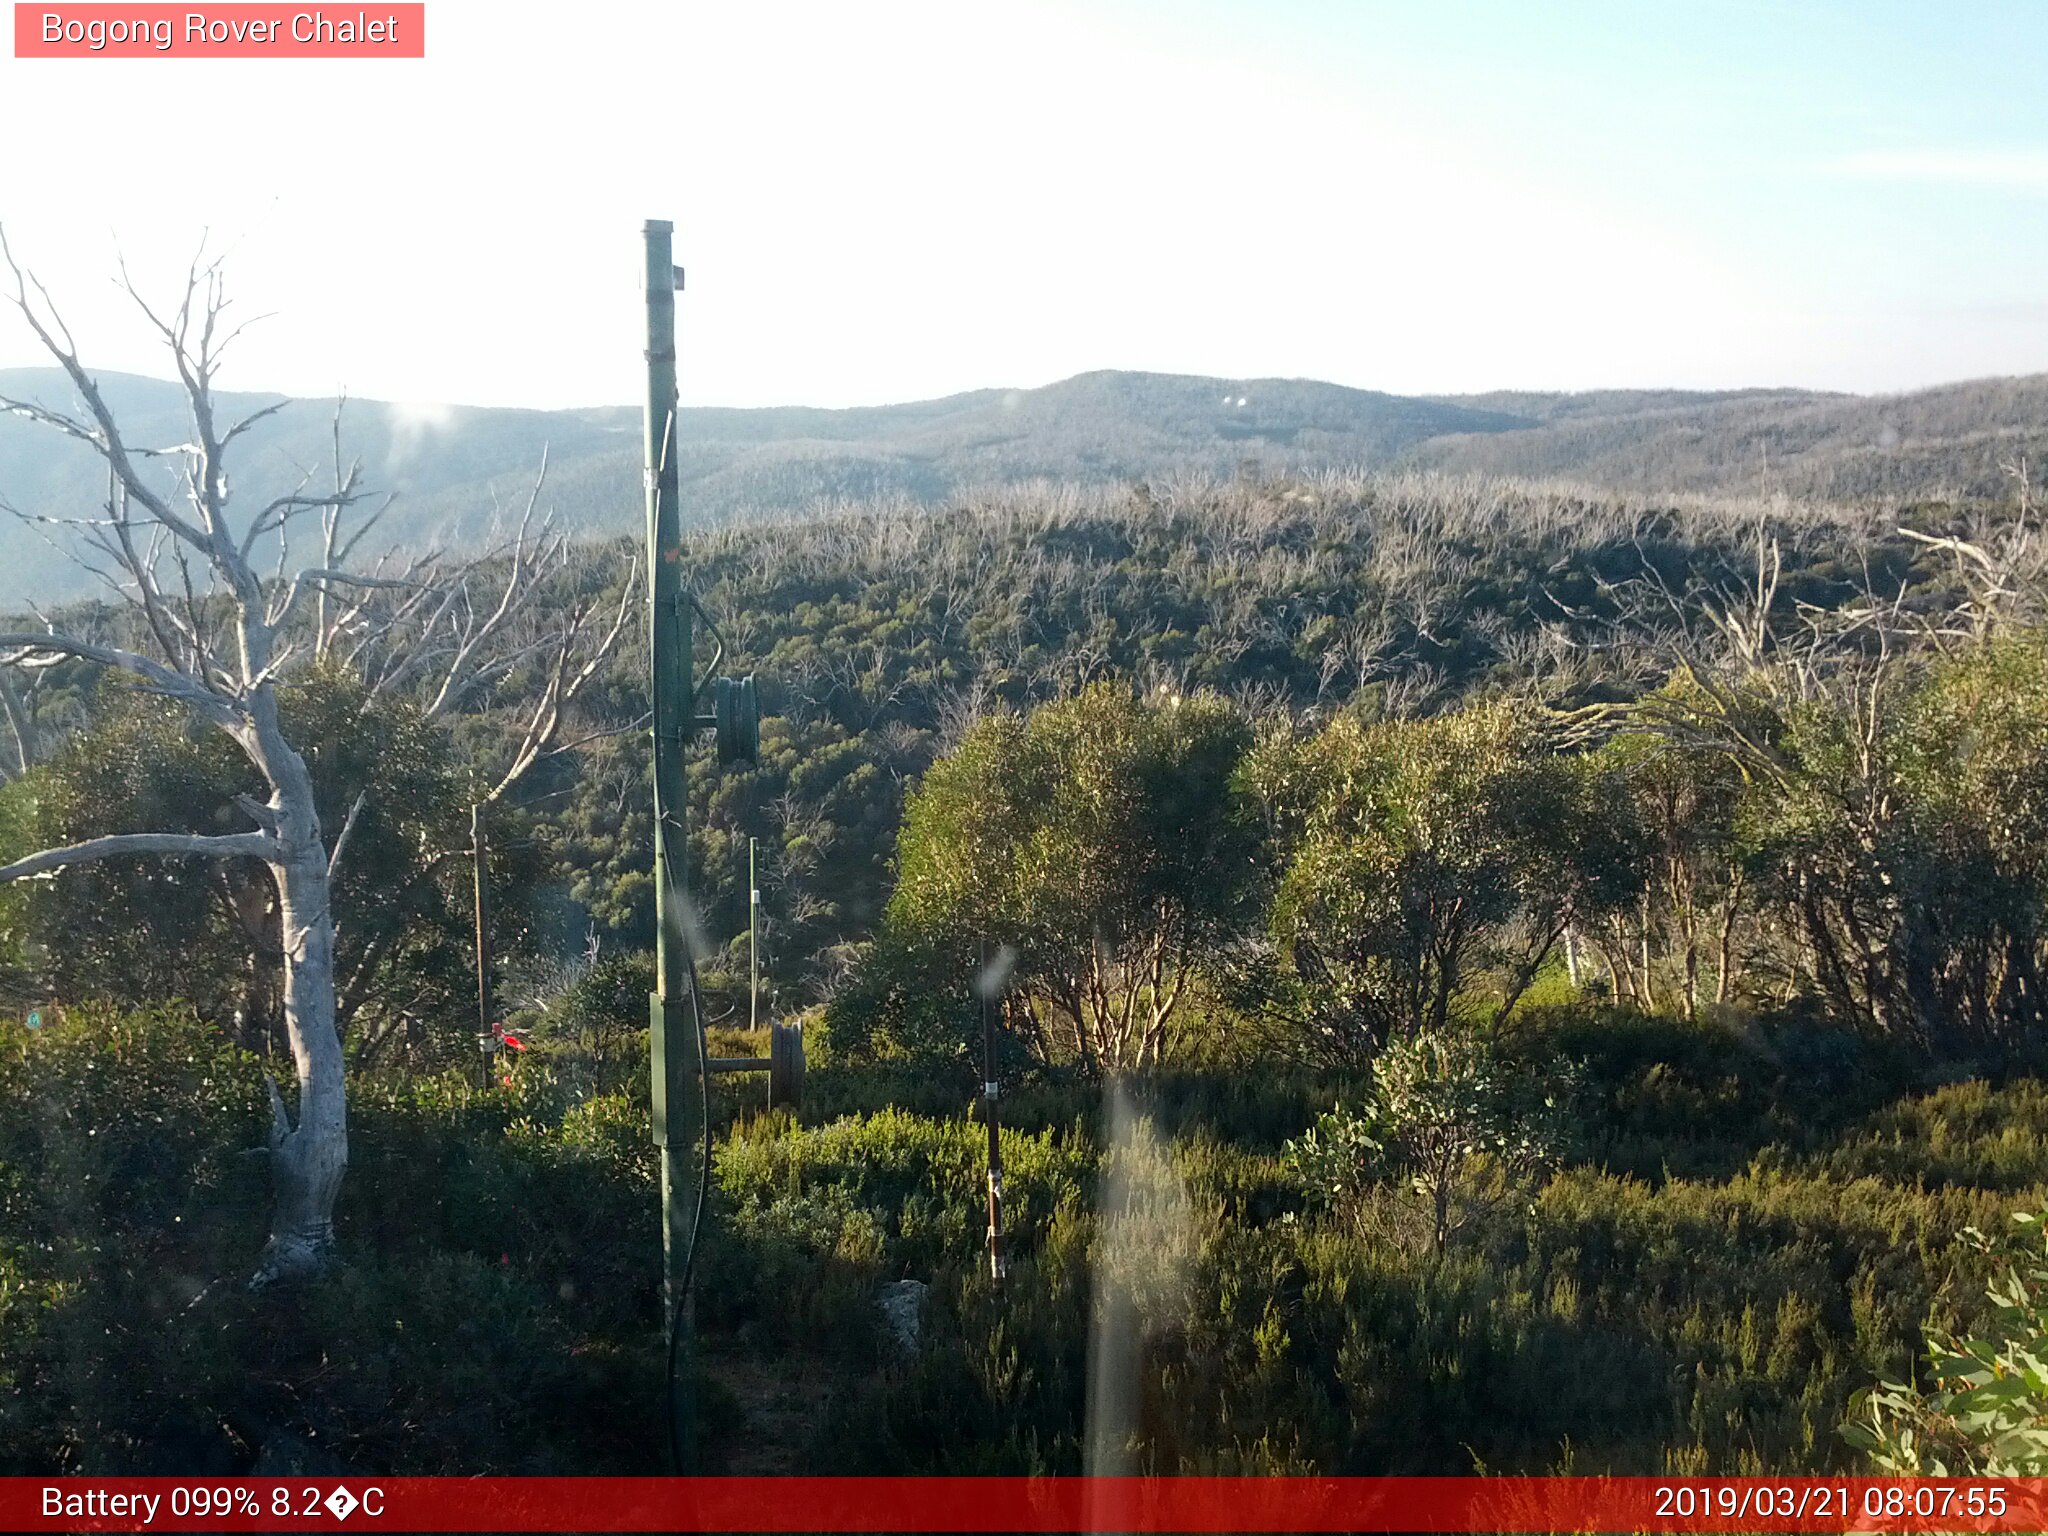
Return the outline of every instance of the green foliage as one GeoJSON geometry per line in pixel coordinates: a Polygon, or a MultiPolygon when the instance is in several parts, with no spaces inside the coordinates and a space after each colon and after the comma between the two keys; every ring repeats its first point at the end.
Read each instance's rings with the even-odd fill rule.
{"type": "MultiPolygon", "coordinates": [[[[1212,955],[1231,944],[1253,916],[1255,824],[1233,781],[1249,735],[1241,718],[1218,698],[1136,697],[1128,687],[1104,683],[1022,718],[1002,713],[983,722],[933,768],[909,801],[879,960],[898,971],[906,958],[930,966],[913,986],[958,994],[982,940],[1018,952],[1008,1009],[1013,1024],[1045,1059],[1076,1059],[1087,1072],[1156,1065],[1170,1052],[1181,1009],[1212,955]]],[[[892,1024],[899,1037],[916,1033],[924,1019],[914,1003],[892,1024]]],[[[864,1004],[889,997],[889,984],[870,983],[864,1004]]]]}
{"type": "MultiPolygon", "coordinates": [[[[818,1127],[797,1129],[771,1118],[754,1121],[718,1150],[719,1187],[743,1219],[761,1219],[781,1201],[826,1201],[825,1208],[866,1214],[858,1218],[888,1243],[896,1268],[923,1273],[944,1262],[971,1263],[985,1240],[986,1131],[964,1119],[936,1120],[891,1109],[871,1115],[845,1118],[818,1127]]],[[[1062,1201],[1076,1197],[1093,1158],[1073,1140],[1049,1130],[1034,1134],[1004,1129],[1005,1227],[1027,1245],[1050,1223],[1062,1201]]]]}
{"type": "Polygon", "coordinates": [[[857,966],[828,1002],[817,1034],[822,1051],[831,1059],[854,1061],[893,1059],[918,1063],[919,1071],[940,1073],[958,1086],[972,1047],[980,1038],[980,1005],[970,989],[979,955],[922,928],[890,924],[864,949],[857,966]]]}
{"type": "MultiPolygon", "coordinates": [[[[1624,735],[1603,745],[1592,765],[1608,789],[1602,817],[1608,849],[1633,878],[1579,915],[1579,927],[1604,959],[1617,1001],[1650,1011],[1667,1004],[1695,1019],[1704,1001],[1725,1001],[1738,985],[1742,947],[1754,936],[1745,892],[1766,865],[1744,816],[1743,776],[1733,760],[1714,751],[1674,750],[1651,735],[1624,735]]],[[[1697,693],[1682,679],[1667,684],[1657,695],[1690,708],[1697,693]]]]}
{"type": "Polygon", "coordinates": [[[1375,1120],[1355,1110],[1342,1106],[1323,1113],[1310,1128],[1283,1148],[1287,1169],[1314,1196],[1334,1209],[1357,1205],[1384,1173],[1390,1157],[1386,1145],[1374,1134],[1375,1120]]]}
{"type": "MultiPolygon", "coordinates": [[[[336,834],[360,796],[361,805],[336,877],[338,1013],[359,1063],[399,1054],[418,1067],[444,1064],[459,1054],[466,1031],[449,1027],[474,989],[467,862],[469,786],[445,732],[403,699],[372,695],[345,675],[318,672],[280,695],[285,728],[306,759],[326,825],[336,834]]],[[[257,860],[114,858],[62,870],[32,889],[0,898],[0,938],[27,973],[22,988],[32,999],[71,1002],[102,998],[128,1008],[180,996],[254,1048],[282,1048],[280,914],[273,879],[257,860]]],[[[218,731],[192,722],[180,708],[111,678],[103,682],[95,721],[5,791],[4,856],[130,830],[222,833],[248,824],[234,797],[258,789],[253,770],[218,731]]],[[[532,871],[523,852],[504,847],[494,857],[496,941],[509,946],[521,935],[532,871]]]]}
{"type": "Polygon", "coordinates": [[[1506,989],[1488,1011],[1496,1024],[1510,1013],[1568,923],[1616,899],[1632,873],[1606,832],[1601,776],[1550,752],[1531,713],[1503,704],[1477,704],[1429,720],[1368,722],[1346,713],[1312,736],[1277,735],[1265,742],[1247,772],[1267,811],[1281,869],[1272,906],[1272,934],[1283,971],[1272,985],[1279,1006],[1300,1018],[1304,1043],[1322,1058],[1353,1064],[1366,1063],[1390,1040],[1443,1029],[1476,1001],[1469,990],[1481,966],[1498,967],[1506,989]]]}
{"type": "Polygon", "coordinates": [[[306,1443],[350,1464],[446,1473],[485,1465],[549,1473],[649,1466],[662,1454],[649,1412],[619,1413],[619,1401],[657,1402],[660,1368],[645,1344],[658,1325],[644,1235],[656,1231],[644,1101],[632,1115],[632,1151],[618,1145],[599,1100],[565,1112],[550,1100],[544,1069],[517,1093],[483,1095],[459,1079],[421,1078],[403,1089],[386,1080],[355,1095],[344,1263],[328,1279],[284,1293],[252,1295],[241,1285],[248,1253],[263,1235],[269,1193],[260,1148],[265,1119],[257,1062],[185,1008],[126,1013],[85,1006],[36,1031],[0,1022],[0,1470],[232,1474],[279,1438],[306,1443]]]}
{"type": "Polygon", "coordinates": [[[18,1023],[0,1024],[0,1101],[8,1106],[0,1128],[0,1241],[62,1246],[107,1219],[135,1225],[176,1225],[189,1214],[187,1202],[231,1176],[235,1153],[262,1142],[261,1094],[255,1061],[186,1009],[171,1004],[129,1015],[93,1004],[31,1031],[18,1023]]]}
{"type": "Polygon", "coordinates": [[[2042,1018],[2038,979],[2048,945],[2048,655],[2036,631],[2016,631],[1950,652],[1864,657],[1848,646],[1711,683],[1698,679],[1645,699],[1640,710],[1667,751],[1722,763],[1741,774],[1745,787],[1736,810],[1736,849],[1758,888],[1763,944],[1840,1021],[1932,1054],[1963,1055],[2012,1050],[2038,1034],[2042,1018]]]}
{"type": "Polygon", "coordinates": [[[1370,1089],[1355,1107],[1339,1106],[1286,1148],[1288,1164],[1309,1189],[1328,1204],[1357,1212],[1374,1182],[1393,1176],[1426,1204],[1432,1247],[1440,1253],[1454,1234],[1557,1161],[1568,1132],[1569,1077],[1510,1070],[1486,1035],[1431,1032],[1394,1041],[1378,1056],[1370,1089]]]}
{"type": "MultiPolygon", "coordinates": [[[[1620,685],[1607,675],[1550,678],[1543,649],[1610,647],[1621,591],[1650,564],[1687,603],[1746,562],[1759,525],[1784,539],[1787,587],[1823,607],[1857,599],[1853,573],[1922,593],[1952,583],[1950,571],[1906,542],[1811,512],[1700,504],[1666,508],[1480,482],[1332,476],[1309,482],[1245,478],[1203,486],[1009,494],[929,509],[870,508],[808,522],[694,530],[683,554],[698,590],[735,647],[726,668],[764,677],[762,762],[693,774],[691,859],[712,950],[744,933],[746,838],[760,838],[772,978],[795,998],[819,1001],[840,977],[845,945],[872,939],[890,889],[889,868],[905,794],[981,714],[1057,701],[1106,676],[1189,697],[1212,690],[1256,713],[1272,705],[1327,714],[1353,703],[1434,711],[1487,688],[1610,699],[1620,685]]],[[[553,797],[534,831],[563,880],[604,936],[641,948],[652,942],[651,830],[640,742],[622,736],[549,771],[534,788],[553,797]]],[[[613,718],[642,709],[644,655],[622,648],[601,683],[613,718]]],[[[504,688],[504,709],[532,703],[504,688]]]]}
{"type": "MultiPolygon", "coordinates": [[[[43,1003],[106,999],[131,1007],[174,996],[188,999],[213,1018],[229,1018],[255,986],[253,942],[234,905],[241,899],[261,929],[257,908],[269,900],[269,876],[253,862],[131,857],[68,868],[20,892],[19,954],[28,969],[30,994],[43,1003]]],[[[56,756],[8,786],[11,842],[0,853],[9,858],[102,835],[147,830],[211,834],[248,826],[230,797],[253,784],[246,766],[239,772],[218,732],[191,725],[176,706],[112,680],[102,683],[95,725],[68,738],[56,756]]]]}
{"type": "MultiPolygon", "coordinates": [[[[1866,1104],[1815,1097],[1775,1122],[1764,1047],[1713,1023],[1549,1011],[1528,1016],[1486,1070],[1501,1085],[1564,1052],[1589,1055],[1573,1146],[1534,1200],[1483,1199],[1445,1252],[1387,1240],[1417,1208],[1393,1115],[1371,1123],[1397,1156],[1335,1221],[1306,1205],[1281,1153],[1329,1109],[1332,1086],[1275,1072],[1253,1082],[1171,1073],[1133,1086],[1134,1111],[1154,1128],[1157,1257],[1133,1391],[1138,1465],[1162,1470],[1380,1472],[1603,1470],[1646,1473],[1843,1468],[1853,1450],[1835,1432],[1857,1387],[1907,1370],[1925,1321],[1983,1338],[1953,1238],[2048,1200],[2048,1117],[2037,1083],[1966,1083],[1866,1104]],[[1690,1173],[1609,1171],[1610,1148],[1690,1173]]],[[[278,1435],[323,1447],[352,1469],[418,1472],[643,1472],[661,1464],[657,1200],[641,1064],[583,1065],[566,1042],[486,1094],[458,1075],[363,1078],[356,1087],[342,1269],[310,1290],[252,1298],[236,1282],[265,1217],[257,1063],[184,1010],[126,1016],[82,1011],[37,1033],[0,1023],[0,1464],[12,1471],[240,1472],[278,1435]]],[[[995,1291],[983,1255],[983,1135],[958,1084],[910,1108],[835,1108],[907,1094],[895,1068],[822,1069],[803,1122],[780,1112],[724,1125],[697,1303],[705,1368],[732,1398],[714,1456],[742,1458],[766,1440],[807,1471],[1079,1472],[1095,1299],[1110,1199],[1101,1088],[1049,1080],[1005,1100],[1009,1278],[995,1291]],[[874,1287],[907,1275],[932,1284],[921,1348],[902,1358],[881,1332],[874,1287]],[[764,1378],[803,1393],[796,1418],[763,1409],[764,1378]]],[[[1470,1105],[1475,1074],[1440,1073],[1396,1094],[1426,1147],[1447,1101],[1470,1105]]],[[[1396,1082],[1405,1047],[1380,1062],[1379,1082],[1396,1082]]]]}
{"type": "MultiPolygon", "coordinates": [[[[1740,518],[1395,482],[1261,486],[697,535],[688,558],[734,641],[733,669],[776,672],[760,765],[693,774],[691,854],[714,952],[744,929],[746,838],[762,838],[771,977],[814,997],[873,938],[828,1011],[805,1113],[726,1119],[697,1298],[708,1366],[806,1470],[1079,1471],[1097,1298],[1135,1249],[1146,1309],[1134,1359],[1133,1456],[1158,1471],[1818,1470],[1841,1465],[1850,1392],[1906,1371],[1921,1336],[1981,1337],[1951,1241],[2048,1198],[2048,1113],[2035,1083],[2002,1077],[2037,1048],[2048,670],[2032,642],[2004,639],[1872,673],[1835,656],[1802,696],[1787,672],[1676,681],[1633,701],[1635,730],[1594,750],[1524,698],[1551,685],[1531,657],[1612,635],[1614,590],[1649,564],[1685,605],[1750,536],[1740,518]],[[1034,1068],[1004,1100],[1012,1270],[1000,1292],[986,1277],[972,974],[984,935],[1020,951],[1005,1034],[1034,1068]],[[1131,1169],[1090,1069],[1143,1067],[1134,1083],[1158,1242],[1134,1244],[1115,1190],[1131,1169]],[[875,1285],[928,1279],[925,1344],[903,1359],[879,1332],[875,1285]],[[1567,1137],[1539,1089],[1559,1055],[1586,1062],[1567,1137]],[[1990,1075],[1915,1092],[1929,1054],[1983,1063],[1990,1075]],[[811,1394],[797,1415],[762,1410],[763,1375],[811,1394]],[[881,921],[900,810],[909,805],[893,905],[881,921]],[[1272,1046],[1339,1070],[1313,1077],[1259,1054],[1272,1046]]],[[[643,1471],[659,1462],[658,1203],[644,1084],[645,960],[611,957],[564,993],[508,1086],[437,1070],[436,1040],[467,1042],[466,784],[531,680],[516,673],[449,738],[322,678],[291,701],[333,821],[369,786],[337,896],[358,1061],[340,1275],[288,1299],[217,1286],[262,1234],[257,1066],[209,1022],[260,1017],[262,893],[157,863],[0,895],[0,955],[27,998],[186,994],[197,1010],[72,1007],[42,1036],[0,1026],[0,1461],[10,1469],[239,1470],[279,1432],[394,1471],[643,1471]]],[[[0,793],[0,837],[10,849],[101,828],[230,825],[243,769],[148,700],[107,689],[57,756],[0,793]]],[[[534,857],[571,885],[604,942],[650,936],[640,746],[623,738],[542,770],[535,805],[493,828],[501,892],[525,890],[534,857]]],[[[1824,610],[1862,561],[1923,605],[1950,578],[1907,548],[1826,523],[1796,530],[1787,585],[1824,610]]],[[[1637,664],[1558,683],[1564,703],[1627,694],[1661,671],[1637,664]]],[[[628,654],[598,683],[628,719],[639,686],[628,654]]],[[[511,901],[500,940],[554,952],[511,901]]]]}
{"type": "Polygon", "coordinates": [[[1986,1293],[1993,1307],[1981,1334],[1965,1338],[1948,1329],[1930,1329],[1927,1345],[1928,1390],[1891,1380],[1857,1393],[1841,1434],[1887,1476],[2032,1478],[2048,1472],[2048,1263],[2040,1214],[2014,1214],[2015,1239],[2000,1248],[1973,1227],[1963,1234],[1975,1251],[1996,1257],[1997,1273],[1986,1293]]]}
{"type": "MultiPolygon", "coordinates": [[[[1136,1465],[1156,1471],[1301,1470],[1346,1473],[1579,1470],[1645,1474],[1838,1469],[1849,1449],[1834,1433],[1852,1393],[1871,1371],[1896,1371],[1915,1348],[1922,1317],[1953,1314],[1967,1300],[1948,1259],[1952,1234],[2007,1210],[2007,1198],[1968,1188],[1930,1189],[1824,1172],[1830,1141],[1727,1176],[1647,1182],[1572,1163],[1529,1201],[1494,1204],[1442,1255],[1385,1237],[1413,1196],[1397,1185],[1368,1188],[1374,1219],[1321,1222],[1294,1206],[1241,1195],[1288,1179],[1275,1156],[1241,1151],[1244,1125],[1175,1135],[1169,1157],[1185,1192],[1176,1224],[1157,1246],[1183,1256],[1134,1361],[1136,1465]]],[[[1081,1469],[1092,1311],[1105,1216],[1098,1186],[1018,1240],[1008,1283],[997,1294],[974,1261],[971,1224],[978,1192],[963,1180],[959,1258],[911,1271],[934,1282],[926,1343],[911,1360],[850,1378],[811,1441],[804,1465],[839,1471],[1070,1473],[1081,1469]]],[[[1700,1167],[1718,1163],[1712,1120],[1681,1127],[1700,1167]]],[[[880,1275],[894,1276],[902,1251],[878,1216],[880,1275]]],[[[1660,1053],[1645,1040],[1639,1071],[1653,1070],[1660,1053]]],[[[849,1296],[848,1322],[873,1314],[849,1296]]],[[[822,1338],[804,1358],[835,1358],[822,1338]]]]}
{"type": "Polygon", "coordinates": [[[604,953],[581,974],[549,1008],[550,1029],[587,1045],[600,1059],[616,1049],[620,1038],[645,1028],[649,1017],[649,998],[656,988],[654,957],[649,951],[604,953]]]}

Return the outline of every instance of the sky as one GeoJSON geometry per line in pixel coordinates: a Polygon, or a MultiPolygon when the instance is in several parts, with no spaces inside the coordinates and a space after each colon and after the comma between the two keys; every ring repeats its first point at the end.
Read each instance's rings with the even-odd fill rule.
{"type": "MultiPolygon", "coordinates": [[[[1045,383],[1093,368],[1313,378],[1407,394],[1527,388],[1800,386],[1873,392],[2048,368],[2048,99],[2036,76],[2048,49],[2048,5],[1638,0],[1135,0],[824,4],[430,0],[425,60],[0,60],[0,226],[55,295],[94,366],[162,374],[164,367],[112,278],[123,259],[146,295],[173,298],[194,251],[221,253],[240,314],[266,317],[238,342],[222,383],[292,393],[546,408],[635,402],[641,389],[640,224],[670,218],[688,281],[678,323],[685,404],[854,406],[1045,383]]],[[[0,367],[38,361],[22,326],[0,312],[0,367]]]]}

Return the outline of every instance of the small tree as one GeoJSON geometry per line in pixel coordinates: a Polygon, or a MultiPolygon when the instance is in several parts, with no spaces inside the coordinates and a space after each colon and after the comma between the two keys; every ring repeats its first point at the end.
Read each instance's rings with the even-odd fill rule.
{"type": "Polygon", "coordinates": [[[1555,1163],[1566,1135],[1567,1077],[1516,1072],[1501,1060],[1490,1039],[1474,1033],[1430,1033],[1390,1043],[1376,1061],[1373,1085],[1355,1107],[1341,1106],[1320,1116],[1308,1133],[1286,1145],[1285,1159],[1306,1188],[1337,1209],[1361,1210],[1372,1186],[1392,1178],[1424,1201],[1434,1250],[1441,1252],[1453,1236],[1506,1195],[1555,1163]]]}
{"type": "Polygon", "coordinates": [[[1484,704],[1428,720],[1368,723],[1344,714],[1314,736],[1269,739],[1252,758],[1249,778],[1267,812],[1280,869],[1272,913],[1272,939],[1285,973],[1271,989],[1278,1008],[1292,1015],[1312,1053],[1339,1064],[1362,1065],[1393,1039],[1446,1030],[1482,969],[1492,968],[1502,984],[1489,1016],[1496,1026],[1510,1014],[1570,923],[1633,887],[1630,858],[1601,802],[1606,786],[1589,765],[1554,755],[1532,717],[1506,704],[1484,704]]]}
{"type": "Polygon", "coordinates": [[[1591,706],[1577,715],[1585,725],[1649,736],[1656,751],[1700,760],[1705,777],[1740,780],[1735,812],[1759,904],[1776,908],[1791,938],[1778,957],[1789,986],[1820,997],[1839,1021],[1926,1051],[2005,1049],[2043,1026],[2040,978],[2048,950],[2048,667],[2037,621],[2048,589],[2024,479],[2018,518],[1987,544],[1901,532],[1954,556],[1965,595],[1942,612],[1866,587],[1857,600],[1834,608],[1781,601],[1779,549],[1760,534],[1754,580],[1688,609],[1653,576],[1646,585],[1668,613],[1655,642],[1670,664],[1670,682],[1632,702],[1591,706]]]}
{"type": "Polygon", "coordinates": [[[229,451],[284,401],[225,422],[216,403],[215,374],[240,328],[228,325],[218,264],[194,266],[177,309],[165,316],[128,290],[166,348],[190,411],[190,438],[173,448],[129,442],[43,286],[22,268],[0,234],[0,259],[13,279],[12,305],[71,386],[71,407],[0,396],[0,409],[45,425],[95,452],[108,470],[108,499],[95,516],[24,519],[71,526],[82,566],[104,579],[129,619],[98,634],[46,626],[0,633],[0,660],[28,669],[79,660],[125,673],[221,733],[247,762],[258,788],[234,801],[253,829],[218,833],[171,830],[125,832],[39,850],[0,867],[2,882],[105,859],[141,855],[255,862],[272,882],[284,1022],[299,1081],[295,1123],[274,1080],[269,1081],[274,1212],[256,1285],[321,1269],[332,1248],[332,1213],[348,1159],[343,1054],[336,1013],[334,877],[364,804],[322,806],[311,766],[286,729],[279,689],[297,671],[324,664],[350,670],[374,692],[413,690],[429,719],[450,713],[518,665],[546,673],[489,798],[501,795],[558,746],[568,708],[622,632],[632,581],[606,629],[602,595],[586,591],[550,614],[540,596],[579,584],[567,537],[534,520],[540,480],[511,542],[482,562],[446,563],[431,552],[365,569],[350,563],[377,518],[351,519],[364,498],[357,469],[342,465],[337,421],[333,488],[299,487],[244,514],[230,494],[229,451]],[[309,517],[318,521],[318,560],[294,568],[289,540],[309,517]],[[275,576],[259,574],[259,550],[276,555],[275,576]],[[166,458],[183,469],[177,483],[158,471],[166,458]]]}
{"type": "Polygon", "coordinates": [[[1837,1019],[1922,1050],[2003,1049],[2043,1026],[2040,979],[2048,953],[2048,653],[2035,635],[1993,635],[1946,655],[1932,649],[1906,652],[1895,635],[1859,655],[1844,637],[1818,636],[1766,665],[1713,678],[1696,671],[1624,711],[1666,751],[1717,762],[1740,773],[1743,788],[1736,809],[1757,872],[1756,899],[1776,907],[1796,941],[1783,961],[1796,985],[1824,999],[1837,1019]]]}
{"type": "Polygon", "coordinates": [[[1090,1072],[1155,1066],[1170,1049],[1174,1023],[1194,984],[1251,922],[1257,826],[1233,780],[1249,737],[1241,717],[1214,697],[1136,696],[1126,685],[1100,684],[1024,718],[999,714],[977,724],[909,799],[899,849],[899,877],[877,953],[923,956],[952,970],[962,990],[982,939],[1008,943],[1020,954],[1010,1001],[1026,1034],[1048,1050],[1065,1048],[1090,1072]]]}
{"type": "Polygon", "coordinates": [[[1615,998],[1651,1011],[1673,995],[1688,1017],[1696,1016],[1702,1001],[1725,1002],[1730,998],[1737,973],[1737,926],[1751,890],[1743,834],[1743,776],[1721,753],[1676,748],[1647,734],[1627,735],[1606,744],[1595,760],[1616,791],[1613,815],[1617,842],[1626,843],[1637,867],[1633,891],[1592,913],[1586,930],[1606,961],[1615,998]],[[1708,996],[1703,970],[1712,967],[1712,995],[1708,996]],[[1669,976],[1671,991],[1660,991],[1660,979],[1669,976]]]}

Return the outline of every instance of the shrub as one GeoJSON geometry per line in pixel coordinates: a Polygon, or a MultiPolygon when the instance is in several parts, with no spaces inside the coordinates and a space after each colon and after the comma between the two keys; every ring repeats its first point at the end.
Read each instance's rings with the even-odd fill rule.
{"type": "Polygon", "coordinates": [[[107,1007],[75,1009],[37,1031],[0,1021],[0,1470],[237,1475],[272,1441],[299,1442],[361,1469],[425,1473],[638,1471],[659,1464],[658,1206],[648,1165],[645,1101],[606,1096],[563,1111],[550,1072],[522,1067],[512,1088],[482,1093],[460,1072],[406,1080],[368,1077],[351,1084],[351,1174],[339,1214],[342,1263],[319,1281],[253,1296],[240,1285],[266,1226],[269,1189],[263,1158],[243,1155],[264,1139],[259,1063],[186,1008],[168,1005],[124,1014],[107,1007]]]}
{"type": "Polygon", "coordinates": [[[598,958],[549,1008],[550,1022],[557,1031],[586,1044],[600,1059],[610,1053],[620,1039],[646,1028],[649,1017],[649,997],[656,985],[653,954],[643,951],[609,953],[598,958]]]}
{"type": "Polygon", "coordinates": [[[1995,1274],[1986,1294],[1993,1306],[1988,1328],[1973,1338],[1945,1329],[1930,1330],[1926,1347],[1931,1385],[1924,1390],[1908,1383],[1886,1381],[1858,1393],[1841,1434],[1866,1454],[1881,1472],[1894,1476],[1974,1476],[2032,1478],[2048,1474],[2048,1240],[2048,1227],[2039,1213],[2014,1214],[2015,1236],[1997,1245],[1973,1227],[1963,1234],[1970,1247],[1992,1258],[1995,1274]]]}
{"type": "Polygon", "coordinates": [[[1380,1055],[1372,1085],[1355,1110],[1341,1106],[1319,1117],[1314,1127],[1287,1147],[1288,1160],[1306,1187],[1334,1206],[1356,1210],[1371,1185],[1395,1177],[1427,1203],[1433,1247],[1441,1253],[1449,1238],[1508,1191],[1557,1162],[1563,1139],[1566,1082],[1562,1077],[1508,1069],[1489,1037],[1467,1032],[1433,1031],[1391,1044],[1380,1055]]]}

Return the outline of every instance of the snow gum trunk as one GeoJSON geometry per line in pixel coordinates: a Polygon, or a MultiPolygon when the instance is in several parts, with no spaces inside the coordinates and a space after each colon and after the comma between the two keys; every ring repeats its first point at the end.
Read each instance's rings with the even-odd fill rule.
{"type": "Polygon", "coordinates": [[[333,1248],[333,1210],[346,1168],[348,1153],[343,1056],[336,1024],[334,976],[334,930],[330,902],[330,870],[308,773],[302,759],[272,731],[262,731],[265,761],[271,780],[283,856],[273,867],[280,893],[286,1026],[299,1083],[298,1123],[291,1125],[273,1084],[271,1141],[273,1205],[270,1234],[253,1284],[259,1287],[320,1270],[333,1248]]]}

